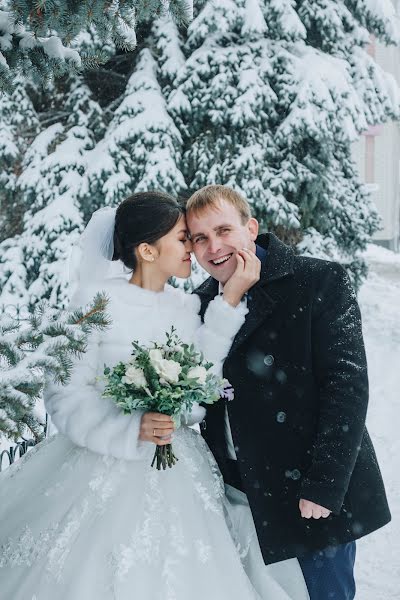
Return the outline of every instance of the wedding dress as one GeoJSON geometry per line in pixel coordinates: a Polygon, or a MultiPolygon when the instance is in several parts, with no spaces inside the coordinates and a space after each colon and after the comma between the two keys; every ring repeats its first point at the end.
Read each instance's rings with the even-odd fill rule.
{"type": "MultiPolygon", "coordinates": [[[[160,293],[144,290],[120,278],[107,280],[105,290],[110,299],[108,310],[113,323],[108,330],[92,334],[87,352],[75,365],[70,382],[65,387],[47,384],[44,402],[59,432],[37,446],[0,475],[0,599],[8,600],[307,600],[308,596],[298,560],[284,561],[275,573],[263,563],[251,514],[244,494],[227,486],[227,495],[216,463],[201,435],[189,426],[204,419],[204,408],[197,406],[173,436],[173,449],[180,461],[172,468],[161,472],[150,467],[155,445],[138,440],[141,412],[124,416],[110,399],[101,397],[103,369],[129,357],[133,340],[143,343],[165,340],[165,334],[173,325],[184,342],[195,343],[215,365],[220,365],[245,317],[246,310],[241,306],[234,309],[219,297],[209,304],[204,325],[200,323],[198,298],[168,286],[160,293]]],[[[76,303],[86,303],[90,298],[77,298],[76,303]]]]}

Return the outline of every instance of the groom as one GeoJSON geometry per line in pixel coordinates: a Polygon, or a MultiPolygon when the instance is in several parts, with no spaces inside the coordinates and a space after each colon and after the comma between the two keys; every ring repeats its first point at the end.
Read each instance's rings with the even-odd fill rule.
{"type": "Polygon", "coordinates": [[[355,296],[344,269],[336,263],[300,256],[270,233],[258,235],[258,223],[251,215],[247,201],[227,186],[213,185],[198,190],[187,202],[187,221],[197,262],[211,275],[196,291],[202,301],[202,315],[210,300],[219,293],[236,268],[236,252],[244,247],[253,250],[262,262],[261,279],[243,298],[249,310],[245,323],[237,335],[224,364],[224,375],[234,388],[234,400],[209,406],[202,433],[217,460],[226,482],[245,492],[252,512],[262,553],[266,564],[297,556],[312,600],[353,600],[355,593],[354,574],[355,540],[381,527],[391,520],[380,471],[365,422],[368,399],[368,377],[359,310],[355,296]]]}

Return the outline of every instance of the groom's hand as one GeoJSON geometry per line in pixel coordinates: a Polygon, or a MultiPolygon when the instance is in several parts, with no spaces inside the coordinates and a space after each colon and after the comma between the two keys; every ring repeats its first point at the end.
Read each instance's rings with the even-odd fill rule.
{"type": "Polygon", "coordinates": [[[258,258],[255,253],[248,249],[244,249],[236,253],[237,263],[236,270],[225,284],[223,290],[223,296],[224,300],[233,306],[237,306],[246,292],[260,280],[261,262],[258,258]]]}
{"type": "Polygon", "coordinates": [[[145,412],[142,417],[139,435],[139,440],[152,442],[161,446],[171,443],[171,436],[175,428],[174,423],[171,417],[160,413],[150,412],[145,412]]]}
{"type": "Polygon", "coordinates": [[[331,514],[330,510],[324,507],[307,500],[301,499],[299,503],[299,507],[302,517],[309,519],[310,518],[318,519],[322,517],[323,518],[327,518],[331,514]]]}

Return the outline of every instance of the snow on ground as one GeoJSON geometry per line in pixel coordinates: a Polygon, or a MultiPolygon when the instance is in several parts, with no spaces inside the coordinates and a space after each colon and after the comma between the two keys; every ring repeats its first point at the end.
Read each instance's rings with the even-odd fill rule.
{"type": "MultiPolygon", "coordinates": [[[[367,281],[361,289],[359,298],[363,317],[363,323],[369,368],[371,394],[367,423],[376,450],[386,486],[393,519],[391,524],[357,542],[356,578],[358,590],[356,600],[400,600],[400,437],[399,432],[400,402],[400,255],[370,244],[366,254],[370,267],[370,273],[367,281]]],[[[9,445],[2,442],[0,446],[0,450],[9,445]]]]}
{"type": "Polygon", "coordinates": [[[357,543],[356,580],[358,588],[356,600],[398,600],[400,596],[400,444],[399,426],[400,406],[400,255],[370,244],[367,253],[367,258],[370,265],[370,273],[367,281],[361,289],[359,298],[363,317],[363,323],[368,360],[371,391],[367,425],[375,447],[385,483],[392,514],[392,522],[380,530],[362,539],[357,543]]]}

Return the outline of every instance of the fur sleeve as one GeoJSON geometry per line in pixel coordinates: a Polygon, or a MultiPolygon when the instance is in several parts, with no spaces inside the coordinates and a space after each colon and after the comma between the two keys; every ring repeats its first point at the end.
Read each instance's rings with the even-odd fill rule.
{"type": "Polygon", "coordinates": [[[70,380],[65,386],[47,381],[44,390],[45,407],[58,431],[66,435],[76,444],[87,448],[97,453],[109,455],[122,459],[137,460],[150,456],[154,444],[138,441],[142,412],[138,411],[131,415],[125,415],[109,398],[103,398],[96,384],[96,377],[99,373],[98,366],[99,345],[101,340],[102,333],[95,331],[90,336],[86,352],[81,359],[75,359],[70,380]]]}
{"type": "Polygon", "coordinates": [[[202,351],[206,359],[213,363],[213,371],[221,375],[222,369],[222,364],[228,353],[235,337],[245,320],[248,309],[241,303],[237,307],[233,307],[220,296],[216,296],[209,304],[204,317],[204,322],[198,329],[195,334],[195,338],[194,342],[198,349],[202,351]]]}

